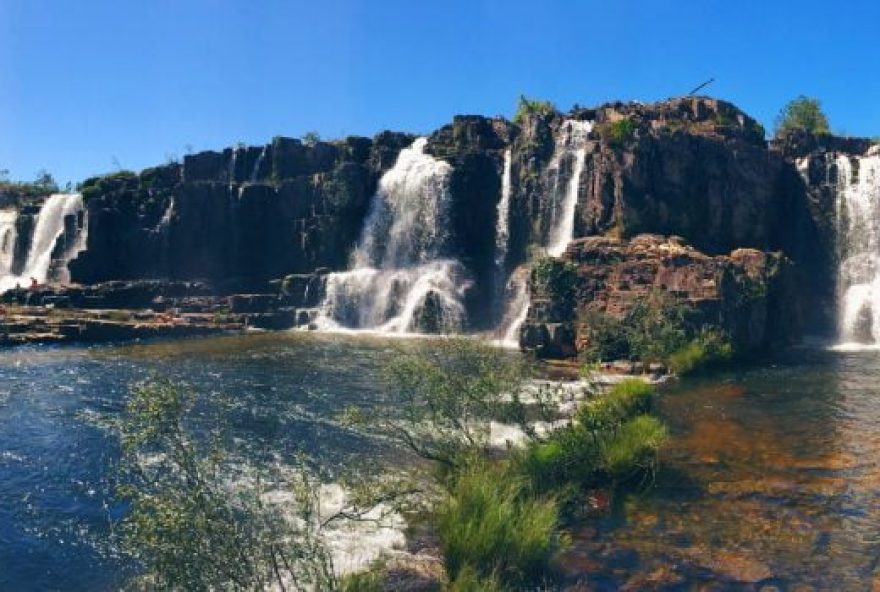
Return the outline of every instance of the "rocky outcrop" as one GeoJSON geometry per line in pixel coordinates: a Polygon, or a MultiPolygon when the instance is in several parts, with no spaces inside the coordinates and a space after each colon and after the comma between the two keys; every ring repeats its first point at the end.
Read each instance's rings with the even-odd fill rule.
{"type": "Polygon", "coordinates": [[[87,180],[81,188],[88,212],[89,232],[87,248],[69,266],[73,281],[91,283],[117,279],[204,279],[221,288],[227,281],[262,286],[266,280],[292,273],[307,273],[319,268],[344,269],[380,174],[392,164],[399,150],[412,140],[408,135],[385,133],[372,140],[354,137],[332,143],[322,142],[306,145],[296,139],[278,138],[266,147],[236,148],[187,156],[182,165],[173,164],[136,173],[122,173],[87,180]]]}
{"type": "Polygon", "coordinates": [[[441,128],[429,137],[426,152],[449,163],[452,167],[449,190],[451,195],[451,230],[454,249],[449,255],[461,261],[474,280],[472,289],[468,291],[466,306],[472,329],[490,329],[496,321],[496,297],[502,286],[498,286],[499,276],[496,272],[495,253],[495,232],[497,221],[497,204],[501,190],[504,151],[515,132],[515,126],[501,118],[491,119],[479,116],[456,116],[451,124],[441,128]]]}
{"type": "MultiPolygon", "coordinates": [[[[461,115],[429,136],[425,151],[450,164],[450,256],[462,262],[471,283],[465,297],[469,330],[492,328],[500,317],[505,282],[515,268],[535,258],[547,244],[553,220],[558,216],[560,187],[567,184],[575,170],[573,155],[558,157],[569,120],[593,123],[584,143],[574,220],[574,241],[563,259],[577,268],[578,286],[574,303],[560,302],[534,284],[533,305],[522,338],[528,347],[562,355],[573,354],[583,339],[582,315],[593,309],[619,315],[644,290],[662,290],[700,310],[706,323],[723,327],[742,348],[756,348],[796,338],[803,321],[813,331],[833,325],[835,242],[829,153],[867,150],[867,141],[795,134],[768,146],[761,125],[728,102],[702,97],[687,97],[651,104],[615,103],[563,113],[541,108],[516,120],[461,115]],[[511,165],[509,242],[499,263],[495,244],[505,153],[509,151],[511,165]],[[643,237],[647,234],[684,239],[643,237]]],[[[270,144],[189,155],[181,163],[90,179],[82,184],[89,232],[86,249],[69,264],[72,281],[89,285],[124,279],[130,288],[115,290],[121,305],[182,298],[143,288],[152,280],[172,286],[195,282],[207,291],[192,298],[237,296],[223,305],[246,315],[276,314],[271,326],[310,323],[323,296],[325,272],[346,269],[380,178],[415,136],[385,131],[371,139],[355,137],[329,142],[276,138],[270,144]]],[[[20,237],[29,236],[33,215],[20,217],[20,237]]],[[[87,297],[111,302],[106,286],[103,294],[87,297]]]]}
{"type": "Polygon", "coordinates": [[[571,356],[589,346],[591,313],[599,312],[621,320],[638,303],[659,292],[690,308],[689,322],[695,325],[719,328],[726,333],[737,350],[747,352],[790,343],[801,334],[801,314],[792,264],[782,253],[768,253],[752,249],[737,249],[727,255],[707,255],[690,246],[679,237],[664,237],[656,235],[640,235],[628,240],[605,237],[591,237],[573,241],[562,258],[572,274],[571,291],[561,292],[532,271],[531,288],[534,298],[523,332],[523,346],[545,356],[571,356]]]}

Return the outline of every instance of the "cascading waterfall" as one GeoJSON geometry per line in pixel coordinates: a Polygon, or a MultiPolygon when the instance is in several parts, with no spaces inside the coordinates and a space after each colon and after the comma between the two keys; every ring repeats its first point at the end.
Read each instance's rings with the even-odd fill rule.
{"type": "Polygon", "coordinates": [[[466,318],[462,299],[469,285],[463,265],[447,256],[450,200],[448,188],[450,165],[425,154],[426,138],[419,138],[408,148],[402,150],[393,168],[384,174],[374,195],[359,243],[352,257],[353,264],[349,271],[327,275],[325,296],[316,324],[323,329],[367,329],[386,333],[445,332],[459,329],[466,318]]]}
{"type": "MultiPolygon", "coordinates": [[[[565,120],[562,125],[553,156],[545,172],[545,179],[552,176],[552,202],[551,221],[544,247],[548,255],[556,257],[562,255],[574,236],[574,222],[581,178],[586,160],[586,144],[593,127],[593,121],[565,120]],[[566,170],[570,172],[568,178],[562,183],[566,170]]],[[[528,288],[529,269],[523,266],[512,274],[505,288],[506,304],[504,313],[496,332],[496,343],[505,347],[517,348],[519,344],[519,330],[526,319],[530,303],[528,288]]],[[[498,211],[505,198],[503,193],[498,211]]],[[[506,155],[505,168],[509,164],[506,155]]],[[[503,249],[506,257],[507,244],[503,249]]]]}
{"type": "Polygon", "coordinates": [[[16,231],[16,223],[19,213],[15,210],[5,210],[0,212],[0,278],[10,274],[13,264],[15,247],[16,231]]]}
{"type": "Polygon", "coordinates": [[[880,154],[870,154],[862,157],[838,155],[835,161],[837,169],[837,200],[836,207],[838,240],[840,252],[838,275],[840,336],[844,342],[855,342],[880,344],[880,154]]]}
{"type": "Polygon", "coordinates": [[[555,168],[554,207],[554,214],[546,245],[548,254],[555,257],[561,256],[573,238],[575,213],[578,197],[580,181],[586,158],[586,143],[594,122],[584,121],[566,120],[561,127],[562,134],[550,165],[551,169],[555,168]],[[559,173],[566,161],[570,162],[571,171],[563,192],[559,191],[559,173]]]}
{"type": "Polygon", "coordinates": [[[87,231],[85,227],[76,229],[75,236],[69,237],[67,243],[63,244],[56,272],[52,278],[53,254],[57,256],[56,249],[59,240],[65,233],[65,218],[71,215],[77,215],[83,211],[83,203],[81,194],[52,194],[43,204],[38,215],[23,273],[18,276],[7,273],[0,276],[0,291],[11,288],[18,284],[28,286],[33,278],[41,284],[51,279],[66,282],[69,278],[66,265],[78,252],[84,248],[87,231]]]}
{"type": "Polygon", "coordinates": [[[504,154],[501,195],[497,208],[496,236],[495,245],[495,265],[501,274],[504,270],[504,266],[509,246],[509,217],[511,193],[512,175],[511,169],[512,161],[511,150],[507,149],[504,154]]]}
{"type": "Polygon", "coordinates": [[[257,183],[259,179],[259,174],[265,160],[267,153],[267,147],[264,146],[255,162],[252,170],[250,179],[251,183],[257,183]]]}

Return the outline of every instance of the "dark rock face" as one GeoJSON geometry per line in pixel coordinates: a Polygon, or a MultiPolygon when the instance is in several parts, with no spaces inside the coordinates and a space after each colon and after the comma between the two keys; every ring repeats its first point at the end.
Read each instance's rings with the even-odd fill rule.
{"type": "MultiPolygon", "coordinates": [[[[531,114],[517,124],[502,119],[462,115],[430,135],[425,152],[450,164],[450,255],[462,262],[474,284],[465,297],[470,329],[492,328],[499,318],[499,298],[508,275],[545,246],[558,205],[553,189],[568,182],[575,169],[573,155],[557,158],[567,120],[594,122],[586,140],[574,222],[575,238],[564,258],[577,267],[579,280],[575,303],[560,302],[555,296],[536,293],[521,340],[526,347],[560,355],[573,355],[584,333],[579,320],[591,308],[618,314],[641,291],[659,289],[697,306],[708,322],[728,330],[741,348],[756,348],[796,338],[803,322],[813,330],[831,327],[835,298],[834,192],[828,186],[835,171],[829,153],[866,151],[868,141],[795,134],[767,146],[761,125],[729,103],[704,97],[687,97],[654,104],[614,103],[591,109],[531,114]],[[509,150],[511,175],[508,249],[499,266],[495,243],[505,158],[509,150]],[[685,239],[643,238],[644,233],[685,239]]],[[[69,264],[72,280],[86,284],[114,280],[206,281],[214,295],[245,294],[249,297],[229,303],[251,314],[293,314],[293,324],[308,324],[324,293],[323,273],[346,269],[380,177],[415,136],[385,131],[371,139],[355,137],[331,142],[276,138],[268,145],[194,154],[175,164],[88,180],[83,185],[89,228],[87,249],[69,264]]],[[[26,236],[34,220],[21,216],[19,237],[26,236]]],[[[278,317],[266,324],[289,322],[278,317]]]]}
{"type": "Polygon", "coordinates": [[[452,124],[440,129],[430,137],[425,151],[429,154],[446,161],[453,167],[450,180],[452,240],[455,248],[451,255],[461,261],[474,279],[474,287],[468,292],[466,306],[472,329],[490,329],[495,323],[495,296],[499,291],[495,262],[495,232],[497,221],[497,205],[501,190],[504,149],[513,130],[511,124],[501,119],[490,119],[479,116],[456,116],[452,124]]]}
{"type": "Polygon", "coordinates": [[[697,314],[694,320],[698,326],[707,325],[720,328],[730,335],[733,344],[741,351],[755,351],[771,346],[789,344],[800,336],[801,319],[791,261],[780,253],[768,253],[750,249],[738,249],[727,255],[709,256],[686,244],[681,238],[652,235],[640,235],[629,240],[601,237],[579,239],[571,243],[562,260],[574,266],[574,297],[566,300],[547,296],[545,289],[532,277],[532,292],[535,296],[521,338],[524,347],[549,356],[571,356],[588,345],[590,312],[599,312],[622,319],[640,299],[644,299],[659,291],[692,308],[697,314]]]}
{"type": "Polygon", "coordinates": [[[231,280],[259,285],[268,279],[291,273],[306,273],[320,267],[344,269],[379,178],[412,137],[385,133],[375,139],[355,138],[307,146],[294,139],[276,138],[270,146],[201,153],[185,157],[183,166],[173,165],[144,170],[140,175],[120,174],[85,181],[82,191],[88,208],[89,230],[87,249],[69,264],[73,281],[91,283],[117,279],[204,279],[218,285],[231,280]]]}

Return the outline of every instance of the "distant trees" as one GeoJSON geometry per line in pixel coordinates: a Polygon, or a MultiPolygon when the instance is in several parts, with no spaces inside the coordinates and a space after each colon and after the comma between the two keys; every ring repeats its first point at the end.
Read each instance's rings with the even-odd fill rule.
{"type": "Polygon", "coordinates": [[[830,134],[830,127],[827,117],[823,111],[819,100],[801,95],[785,105],[777,117],[775,124],[776,128],[775,135],[779,137],[796,130],[803,130],[817,135],[830,134]]]}
{"type": "Polygon", "coordinates": [[[544,101],[533,99],[529,99],[523,95],[520,95],[516,112],[513,118],[513,122],[520,125],[527,116],[536,115],[546,115],[555,111],[555,107],[553,103],[549,101],[544,101]]]}
{"type": "Polygon", "coordinates": [[[34,181],[30,182],[20,181],[14,181],[10,179],[10,171],[3,167],[0,171],[0,192],[6,193],[23,198],[36,198],[58,192],[60,187],[51,173],[44,169],[39,170],[36,174],[34,181]]]}

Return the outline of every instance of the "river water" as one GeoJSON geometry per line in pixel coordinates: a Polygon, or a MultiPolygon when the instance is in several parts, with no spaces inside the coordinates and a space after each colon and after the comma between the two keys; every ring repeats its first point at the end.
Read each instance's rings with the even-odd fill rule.
{"type": "MultiPolygon", "coordinates": [[[[592,589],[760,589],[763,585],[785,589],[870,590],[880,548],[880,353],[802,350],[768,365],[677,383],[663,390],[659,407],[674,436],[663,454],[664,467],[649,494],[615,499],[611,511],[572,533],[572,544],[561,563],[570,583],[585,582],[592,589]]],[[[349,404],[368,406],[389,402],[380,380],[381,366],[411,342],[352,336],[293,333],[226,337],[113,347],[17,349],[0,354],[0,590],[103,590],[117,588],[130,573],[130,564],[105,544],[110,522],[120,511],[111,498],[113,468],[118,452],[114,438],[95,418],[119,413],[130,383],[158,373],[190,385],[202,395],[197,414],[223,394],[233,403],[225,411],[236,441],[255,459],[270,455],[289,457],[304,450],[330,470],[369,457],[397,463],[402,453],[376,435],[349,430],[334,419],[349,404]]]]}

